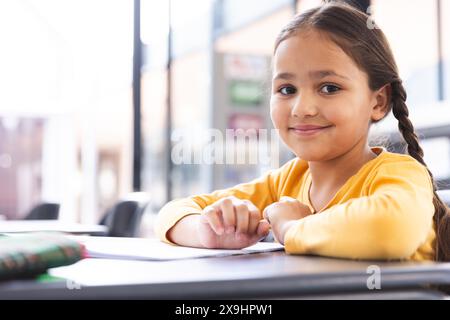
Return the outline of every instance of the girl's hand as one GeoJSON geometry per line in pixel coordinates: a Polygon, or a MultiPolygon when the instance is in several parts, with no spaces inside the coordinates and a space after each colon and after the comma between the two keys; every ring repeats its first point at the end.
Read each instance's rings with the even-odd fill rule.
{"type": "Polygon", "coordinates": [[[285,196],[281,197],[279,202],[276,202],[268,206],[264,210],[263,215],[271,225],[273,234],[279,243],[284,244],[285,236],[288,229],[298,220],[312,214],[312,213],[308,206],[307,206],[296,199],[289,197],[285,196]]]}
{"type": "Polygon", "coordinates": [[[203,247],[210,248],[239,249],[247,247],[256,243],[268,234],[270,226],[266,220],[262,220],[260,212],[256,206],[251,202],[247,200],[242,200],[235,197],[228,197],[219,200],[213,204],[205,208],[200,216],[197,226],[199,239],[203,247]]]}

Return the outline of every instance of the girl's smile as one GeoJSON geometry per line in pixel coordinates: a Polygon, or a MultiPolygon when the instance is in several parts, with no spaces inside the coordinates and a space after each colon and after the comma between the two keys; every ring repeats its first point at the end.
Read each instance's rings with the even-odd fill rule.
{"type": "Polygon", "coordinates": [[[301,137],[311,137],[316,135],[331,127],[331,125],[325,126],[306,124],[301,124],[303,125],[296,125],[288,128],[288,131],[292,133],[301,137]]]}

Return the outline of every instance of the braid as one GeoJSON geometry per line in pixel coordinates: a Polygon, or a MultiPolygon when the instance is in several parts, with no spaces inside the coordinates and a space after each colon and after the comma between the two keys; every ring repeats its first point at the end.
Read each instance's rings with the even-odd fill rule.
{"type": "Polygon", "coordinates": [[[398,121],[398,128],[407,144],[407,150],[409,155],[425,166],[431,178],[433,186],[433,202],[435,209],[434,221],[436,229],[436,236],[437,238],[435,251],[436,255],[436,260],[442,261],[446,261],[450,260],[450,245],[448,237],[450,234],[450,217],[448,208],[439,197],[436,192],[437,188],[432,174],[423,159],[423,151],[419,144],[419,141],[409,117],[409,112],[406,103],[406,92],[399,78],[391,83],[392,91],[392,110],[393,114],[398,121]]]}
{"type": "Polygon", "coordinates": [[[398,128],[407,144],[407,148],[408,154],[413,157],[423,165],[427,166],[426,165],[423,159],[423,151],[419,144],[418,138],[416,134],[412,123],[409,118],[409,112],[405,102],[407,97],[406,92],[400,79],[392,83],[392,93],[393,105],[392,110],[393,114],[398,121],[398,128]]]}

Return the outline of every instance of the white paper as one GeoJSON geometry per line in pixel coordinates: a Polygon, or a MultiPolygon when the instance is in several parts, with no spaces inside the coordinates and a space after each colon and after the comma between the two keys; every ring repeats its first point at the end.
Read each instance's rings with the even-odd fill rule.
{"type": "Polygon", "coordinates": [[[205,249],[184,247],[172,245],[164,243],[157,239],[131,238],[109,237],[69,236],[72,238],[84,244],[87,250],[88,256],[92,258],[105,258],[141,260],[161,260],[159,261],[186,259],[209,257],[217,257],[255,253],[284,250],[284,246],[278,243],[268,242],[259,242],[252,246],[239,250],[205,249]]]}

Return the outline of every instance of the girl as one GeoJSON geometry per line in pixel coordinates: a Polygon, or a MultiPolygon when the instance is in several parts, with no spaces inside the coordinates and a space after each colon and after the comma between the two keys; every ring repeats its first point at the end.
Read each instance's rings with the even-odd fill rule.
{"type": "Polygon", "coordinates": [[[353,259],[381,259],[448,260],[450,256],[449,238],[449,215],[446,207],[438,197],[432,177],[423,160],[423,153],[409,118],[406,103],[406,94],[391,51],[384,35],[379,29],[368,27],[368,16],[347,5],[334,3],[329,3],[297,16],[282,30],[276,41],[273,62],[273,77],[271,101],[271,118],[282,139],[297,157],[278,169],[269,172],[259,179],[230,188],[170,202],[160,210],[155,227],[156,234],[164,241],[186,246],[213,248],[241,248],[254,244],[266,235],[271,228],[276,239],[292,254],[310,254],[353,259]],[[391,110],[398,121],[398,127],[406,142],[409,155],[390,153],[382,147],[368,147],[368,134],[370,125],[383,119],[391,110]]]}

